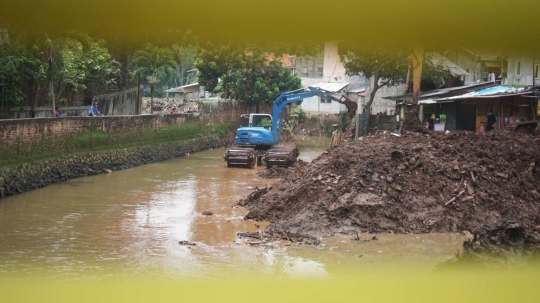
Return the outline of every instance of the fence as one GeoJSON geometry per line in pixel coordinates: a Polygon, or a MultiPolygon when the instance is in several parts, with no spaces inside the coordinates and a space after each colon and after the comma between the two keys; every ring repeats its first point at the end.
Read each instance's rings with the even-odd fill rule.
{"type": "Polygon", "coordinates": [[[0,120],[0,166],[29,161],[39,158],[49,157],[61,154],[93,150],[113,149],[189,139],[211,133],[224,133],[229,125],[236,127],[241,123],[239,119],[241,113],[246,113],[248,109],[232,102],[226,101],[221,101],[214,104],[199,104],[199,112],[192,114],[116,116],[48,118],[0,120]]]}

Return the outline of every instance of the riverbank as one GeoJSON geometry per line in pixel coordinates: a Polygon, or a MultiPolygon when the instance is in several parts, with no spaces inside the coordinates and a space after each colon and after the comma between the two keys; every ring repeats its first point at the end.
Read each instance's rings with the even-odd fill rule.
{"type": "Polygon", "coordinates": [[[56,183],[79,177],[101,174],[130,168],[145,164],[158,162],[213,148],[221,147],[231,144],[231,136],[215,134],[204,137],[182,141],[110,150],[86,152],[71,154],[0,168],[0,199],[9,196],[32,190],[56,183]]]}

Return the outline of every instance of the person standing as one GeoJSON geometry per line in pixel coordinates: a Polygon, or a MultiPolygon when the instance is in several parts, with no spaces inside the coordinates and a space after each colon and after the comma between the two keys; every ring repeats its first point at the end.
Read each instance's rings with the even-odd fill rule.
{"type": "Polygon", "coordinates": [[[56,118],[61,117],[60,110],[61,109],[57,106],[55,109],[55,116],[56,118]]]}
{"type": "Polygon", "coordinates": [[[487,120],[487,124],[485,128],[486,131],[491,131],[495,129],[495,125],[497,120],[495,116],[494,116],[492,111],[490,110],[488,113],[487,120]]]}
{"type": "Polygon", "coordinates": [[[485,131],[485,127],[484,122],[481,122],[479,127],[478,128],[478,133],[484,133],[485,131]]]}
{"type": "Polygon", "coordinates": [[[88,116],[100,116],[103,115],[99,112],[98,107],[98,103],[96,102],[94,102],[92,106],[90,108],[88,112],[88,116]]]}

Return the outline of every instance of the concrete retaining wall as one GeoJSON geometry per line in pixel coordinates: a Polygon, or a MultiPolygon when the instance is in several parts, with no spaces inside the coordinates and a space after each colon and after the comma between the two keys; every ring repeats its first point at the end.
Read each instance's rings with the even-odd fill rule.
{"type": "Polygon", "coordinates": [[[216,135],[192,140],[125,149],[120,149],[97,152],[80,153],[62,156],[10,167],[0,168],[0,199],[5,197],[39,188],[55,183],[83,176],[95,175],[113,171],[125,169],[149,163],[157,162],[212,148],[220,147],[228,145],[229,141],[216,135]]]}

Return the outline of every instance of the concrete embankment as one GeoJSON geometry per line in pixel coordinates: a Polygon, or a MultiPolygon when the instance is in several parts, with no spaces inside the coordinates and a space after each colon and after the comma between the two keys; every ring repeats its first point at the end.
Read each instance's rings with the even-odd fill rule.
{"type": "Polygon", "coordinates": [[[196,139],[131,148],[70,154],[9,167],[0,168],[0,198],[28,191],[66,180],[84,176],[95,175],[161,161],[212,148],[221,147],[228,144],[226,139],[217,135],[213,135],[196,139]]]}

